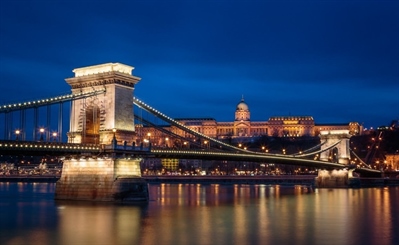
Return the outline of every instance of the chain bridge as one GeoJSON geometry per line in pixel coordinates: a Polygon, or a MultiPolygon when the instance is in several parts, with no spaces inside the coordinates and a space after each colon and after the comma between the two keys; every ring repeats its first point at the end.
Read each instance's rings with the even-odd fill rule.
{"type": "Polygon", "coordinates": [[[380,175],[381,173],[368,167],[368,165],[354,166],[350,164],[349,131],[322,131],[320,135],[321,144],[304,151],[289,155],[250,151],[227,143],[198,132],[182,124],[141,100],[133,96],[136,85],[142,78],[132,75],[133,67],[118,63],[109,63],[74,69],[75,77],[65,79],[71,87],[71,93],[47,98],[0,105],[0,118],[4,123],[2,127],[3,137],[0,141],[0,155],[36,155],[41,156],[52,155],[64,158],[62,175],[57,184],[56,199],[99,200],[107,201],[118,200],[128,201],[147,198],[147,187],[141,178],[140,161],[144,158],[202,159],[259,162],[313,167],[318,169],[319,175],[316,179],[316,185],[327,186],[338,179],[345,184],[349,184],[354,171],[362,175],[380,175]],[[143,126],[152,127],[171,140],[188,142],[193,148],[180,148],[156,145],[138,130],[143,126]],[[156,123],[143,116],[143,112],[155,118],[156,123]],[[165,130],[161,124],[171,125],[174,130],[165,130]],[[329,156],[335,155],[334,160],[329,156]],[[334,174],[340,172],[339,176],[334,174]]]}

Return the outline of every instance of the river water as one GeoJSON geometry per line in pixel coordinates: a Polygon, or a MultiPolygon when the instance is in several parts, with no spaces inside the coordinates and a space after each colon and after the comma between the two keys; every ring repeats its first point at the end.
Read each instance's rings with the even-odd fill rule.
{"type": "Polygon", "coordinates": [[[264,185],[224,185],[166,184],[149,185],[150,201],[147,205],[128,205],[54,200],[55,183],[0,183],[0,244],[61,244],[70,245],[153,244],[188,245],[202,244],[206,245],[227,244],[239,245],[252,244],[315,244],[319,245],[326,244],[340,245],[349,244],[376,244],[380,245],[399,244],[399,187],[352,189],[309,189],[304,186],[289,187],[264,185]]]}

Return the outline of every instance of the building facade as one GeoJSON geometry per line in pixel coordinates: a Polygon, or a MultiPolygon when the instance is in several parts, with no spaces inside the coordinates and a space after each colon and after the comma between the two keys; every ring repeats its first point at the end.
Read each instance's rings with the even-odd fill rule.
{"type": "MultiPolygon", "coordinates": [[[[349,130],[351,135],[359,135],[362,131],[362,126],[356,122],[351,122],[338,124],[334,123],[328,124],[316,124],[312,116],[275,116],[271,117],[266,121],[251,121],[249,107],[243,99],[237,104],[234,117],[234,121],[228,122],[219,122],[212,118],[180,118],[174,119],[193,130],[213,138],[220,139],[247,139],[263,136],[282,137],[291,137],[318,136],[320,131],[337,130],[349,130]]],[[[184,138],[192,140],[196,140],[194,136],[174,126],[164,126],[163,128],[181,137],[180,139],[172,141],[167,135],[151,127],[144,127],[141,125],[136,125],[136,130],[137,134],[141,139],[146,138],[146,140],[154,145],[169,147],[184,147],[184,138]]]]}

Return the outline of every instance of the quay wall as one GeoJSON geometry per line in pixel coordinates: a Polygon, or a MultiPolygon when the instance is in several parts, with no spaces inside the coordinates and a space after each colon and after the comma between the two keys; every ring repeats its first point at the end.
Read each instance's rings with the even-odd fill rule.
{"type": "Polygon", "coordinates": [[[188,183],[211,184],[268,184],[291,185],[313,185],[314,183],[315,175],[302,175],[290,176],[285,176],[142,176],[148,183],[188,183]]]}

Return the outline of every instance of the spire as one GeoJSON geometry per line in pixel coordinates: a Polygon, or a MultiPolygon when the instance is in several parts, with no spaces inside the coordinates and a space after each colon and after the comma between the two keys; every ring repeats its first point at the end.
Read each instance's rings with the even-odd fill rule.
{"type": "Polygon", "coordinates": [[[244,101],[244,95],[242,95],[242,97],[241,101],[244,101]]]}

